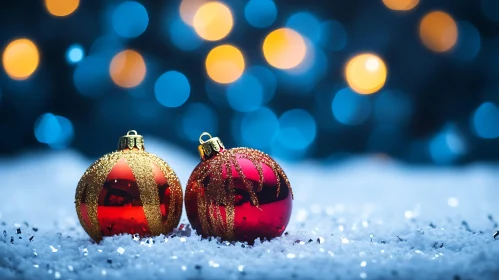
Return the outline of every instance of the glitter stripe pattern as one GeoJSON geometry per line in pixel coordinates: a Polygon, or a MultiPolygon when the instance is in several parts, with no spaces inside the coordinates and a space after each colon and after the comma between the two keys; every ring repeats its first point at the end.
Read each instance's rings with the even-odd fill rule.
{"type": "Polygon", "coordinates": [[[99,242],[103,236],[103,231],[99,225],[98,212],[98,204],[99,196],[108,176],[112,169],[120,159],[125,158],[132,172],[139,189],[140,197],[150,233],[153,235],[166,234],[172,231],[179,223],[182,210],[181,206],[182,196],[182,191],[179,179],[168,164],[156,156],[142,150],[137,150],[121,150],[105,155],[89,167],[80,180],[76,189],[75,202],[78,217],[82,226],[92,239],[99,242]],[[158,186],[152,168],[152,164],[158,166],[166,180],[169,187],[171,196],[169,205],[164,205],[168,208],[166,221],[163,222],[162,214],[160,208],[160,200],[158,186]],[[84,208],[87,213],[82,213],[84,208]]]}
{"type": "Polygon", "coordinates": [[[278,198],[282,185],[286,185],[292,198],[293,194],[288,178],[280,166],[271,158],[266,154],[257,150],[246,148],[233,148],[221,152],[213,157],[202,162],[196,167],[188,181],[186,193],[186,205],[188,212],[188,216],[192,223],[200,228],[203,236],[219,236],[226,240],[234,240],[235,198],[235,188],[233,171],[237,174],[238,180],[242,181],[245,190],[249,195],[251,202],[255,207],[259,207],[260,203],[258,199],[257,193],[261,191],[264,185],[264,172],[261,165],[269,166],[276,179],[277,194],[274,196],[278,198]],[[253,164],[258,176],[258,181],[257,186],[249,180],[238,162],[242,159],[248,160],[253,164]],[[197,213],[189,213],[192,203],[196,205],[197,213]]]}

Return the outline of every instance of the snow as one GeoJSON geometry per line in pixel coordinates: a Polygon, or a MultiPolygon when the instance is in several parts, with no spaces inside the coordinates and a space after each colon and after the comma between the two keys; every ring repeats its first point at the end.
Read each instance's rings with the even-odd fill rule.
{"type": "MultiPolygon", "coordinates": [[[[334,164],[324,165],[314,161],[282,165],[290,179],[295,195],[293,215],[285,236],[269,241],[257,242],[253,247],[244,244],[202,240],[188,229],[178,230],[174,236],[141,239],[126,235],[106,238],[99,244],[93,243],[80,227],[74,208],[74,193],[77,183],[84,171],[92,161],[75,152],[66,150],[39,152],[0,160],[0,278],[77,279],[121,279],[126,278],[151,279],[312,279],[499,279],[499,236],[497,242],[493,237],[499,218],[499,174],[497,166],[475,165],[464,167],[410,167],[382,157],[365,157],[334,164]]],[[[160,156],[171,164],[184,184],[199,159],[174,147],[150,137],[146,137],[147,150],[160,156]]],[[[188,224],[184,211],[181,223],[188,224]]]]}

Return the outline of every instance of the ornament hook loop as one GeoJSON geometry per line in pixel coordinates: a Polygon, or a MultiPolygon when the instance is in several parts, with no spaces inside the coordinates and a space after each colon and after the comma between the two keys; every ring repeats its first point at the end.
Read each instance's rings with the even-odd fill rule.
{"type": "Polygon", "coordinates": [[[118,145],[118,150],[125,150],[129,149],[130,150],[134,149],[143,150],[145,149],[143,136],[138,134],[136,130],[129,130],[126,135],[120,137],[118,145]]]}
{"type": "Polygon", "coordinates": [[[201,159],[205,160],[223,151],[225,148],[221,140],[217,137],[212,137],[211,134],[207,133],[208,132],[203,132],[199,138],[200,146],[199,144],[198,149],[201,159]],[[204,135],[210,137],[206,140],[203,140],[204,135]]]}
{"type": "Polygon", "coordinates": [[[203,132],[199,138],[199,139],[200,144],[203,144],[211,139],[213,139],[213,137],[207,132],[203,132]],[[209,139],[205,141],[202,139],[204,136],[208,136],[209,138],[209,139]]]}

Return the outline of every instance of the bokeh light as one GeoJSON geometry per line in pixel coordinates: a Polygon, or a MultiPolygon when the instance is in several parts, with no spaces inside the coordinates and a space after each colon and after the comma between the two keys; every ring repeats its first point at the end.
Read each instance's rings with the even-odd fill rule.
{"type": "Polygon", "coordinates": [[[317,127],[315,120],[311,114],[302,109],[293,109],[283,113],[279,119],[279,129],[278,140],[283,147],[292,150],[302,150],[307,148],[315,140],[317,127]]]}
{"type": "Polygon", "coordinates": [[[387,77],[387,69],[383,60],[377,55],[370,53],[364,53],[355,56],[348,62],[345,68],[345,76],[349,86],[356,92],[362,94],[371,94],[380,90],[385,84],[387,77]]]}
{"type": "Polygon", "coordinates": [[[199,8],[209,0],[182,0],[180,4],[179,9],[180,16],[183,22],[190,26],[192,26],[194,17],[199,8]]]}
{"type": "Polygon", "coordinates": [[[429,150],[431,157],[435,163],[440,164],[449,164],[455,161],[466,152],[466,147],[465,143],[460,134],[452,125],[449,125],[440,132],[434,137],[430,140],[429,145],[429,150]]]}
{"type": "Polygon", "coordinates": [[[275,74],[270,69],[264,66],[256,65],[247,69],[247,73],[257,78],[262,86],[263,90],[263,96],[262,103],[264,104],[270,102],[274,96],[276,91],[277,85],[277,79],[275,74]]]}
{"type": "Polygon", "coordinates": [[[304,36],[305,36],[313,42],[317,42],[321,36],[321,25],[319,21],[315,16],[308,12],[300,12],[290,16],[286,23],[286,27],[295,31],[304,36]]]}
{"type": "Polygon", "coordinates": [[[81,0],[45,0],[45,6],[48,12],[51,14],[55,16],[61,17],[66,16],[71,14],[78,8],[80,1],[81,0]]]}
{"type": "Polygon", "coordinates": [[[234,46],[230,45],[222,45],[214,48],[210,51],[206,59],[205,65],[207,73],[210,78],[216,82],[224,84],[230,83],[235,81],[240,78],[244,71],[245,67],[245,61],[243,55],[239,49],[234,46]]]}
{"type": "Polygon", "coordinates": [[[202,38],[209,41],[216,41],[222,39],[227,36],[230,32],[233,26],[233,19],[231,10],[224,4],[220,2],[208,2],[200,7],[195,14],[193,20],[193,26],[197,34],[202,38]]]}
{"type": "Polygon", "coordinates": [[[481,37],[479,32],[477,28],[470,23],[466,21],[462,21],[457,23],[459,36],[456,44],[453,50],[456,57],[460,60],[466,61],[470,61],[474,59],[478,54],[481,48],[481,37]]]}
{"type": "Polygon", "coordinates": [[[193,29],[180,19],[175,19],[171,24],[168,32],[172,42],[176,47],[184,51],[191,51],[196,49],[201,46],[202,42],[201,38],[197,35],[193,29]]]}
{"type": "Polygon", "coordinates": [[[495,0],[481,0],[481,8],[484,15],[488,20],[495,22],[499,22],[499,1],[495,0]]]}
{"type": "Polygon", "coordinates": [[[436,52],[444,52],[449,50],[457,43],[458,31],[456,21],[447,13],[442,11],[433,11],[424,16],[420,23],[419,32],[423,44],[429,49],[436,52]]]}
{"type": "Polygon", "coordinates": [[[477,136],[481,138],[488,139],[494,139],[499,137],[499,109],[494,103],[486,102],[479,106],[473,115],[472,120],[472,125],[477,136]]]}
{"type": "Polygon", "coordinates": [[[160,76],[157,80],[154,86],[154,91],[156,98],[161,105],[168,107],[178,107],[186,102],[190,94],[190,85],[188,80],[185,75],[179,72],[175,71],[168,71],[160,76]]]}
{"type": "Polygon", "coordinates": [[[215,136],[218,132],[218,117],[215,111],[206,105],[201,103],[191,103],[187,108],[181,119],[181,125],[183,133],[187,139],[193,142],[198,142],[199,136],[202,132],[208,131],[215,136]]]}
{"type": "Polygon", "coordinates": [[[147,12],[144,6],[138,2],[132,1],[127,1],[118,5],[114,11],[112,18],[112,24],[115,31],[119,36],[126,38],[134,38],[142,34],[147,28],[149,21],[149,17],[147,12]]]}
{"type": "Polygon", "coordinates": [[[263,53],[268,63],[274,67],[281,69],[290,69],[296,67],[304,60],[307,50],[304,38],[297,32],[289,28],[281,28],[271,32],[265,39],[263,45],[263,53]]]}
{"type": "Polygon", "coordinates": [[[131,50],[124,50],[114,56],[111,62],[109,69],[111,78],[115,84],[121,87],[126,88],[131,88],[137,86],[144,80],[146,73],[146,66],[143,58],[138,52],[131,50]]]}
{"type": "Polygon", "coordinates": [[[270,146],[276,137],[279,131],[279,120],[273,111],[266,107],[263,107],[255,111],[245,114],[242,118],[239,128],[243,145],[253,147],[257,149],[263,149],[270,146]]]}
{"type": "Polygon", "coordinates": [[[227,98],[230,106],[234,109],[241,112],[248,112],[253,111],[257,109],[261,106],[263,98],[263,88],[259,80],[250,74],[244,73],[238,80],[231,84],[227,88],[227,98]]]}
{"type": "Polygon", "coordinates": [[[319,42],[323,48],[327,50],[334,51],[339,51],[344,49],[347,43],[347,33],[342,23],[333,20],[329,20],[321,23],[320,28],[321,28],[319,42]]]}
{"type": "Polygon", "coordinates": [[[84,55],[84,51],[82,46],[78,44],[74,44],[70,46],[66,52],[66,60],[71,64],[75,64],[79,62],[83,59],[84,55]]]}
{"type": "Polygon", "coordinates": [[[382,0],[385,6],[390,9],[392,10],[401,11],[406,11],[411,10],[416,7],[419,3],[419,0],[382,0]]]}
{"type": "Polygon", "coordinates": [[[71,121],[64,117],[55,115],[51,113],[42,114],[36,121],[34,128],[34,133],[37,140],[41,143],[47,144],[52,148],[59,149],[64,148],[68,146],[72,140],[74,135],[74,129],[71,121]]]}
{"type": "Polygon", "coordinates": [[[272,0],[251,0],[246,4],[244,12],[245,17],[249,24],[254,27],[259,28],[264,28],[268,27],[273,24],[277,17],[277,8],[275,4],[272,0]]]}
{"type": "Polygon", "coordinates": [[[354,92],[349,88],[345,88],[338,91],[334,97],[332,103],[332,112],[336,120],[342,124],[347,125],[358,125],[363,123],[367,120],[370,115],[371,111],[371,104],[368,96],[359,95],[354,92]]]}
{"type": "Polygon", "coordinates": [[[13,41],[8,44],[3,53],[2,60],[3,66],[8,76],[13,79],[18,80],[24,80],[30,77],[35,71],[38,67],[40,58],[38,49],[36,45],[30,40],[25,38],[21,38],[13,41]]]}

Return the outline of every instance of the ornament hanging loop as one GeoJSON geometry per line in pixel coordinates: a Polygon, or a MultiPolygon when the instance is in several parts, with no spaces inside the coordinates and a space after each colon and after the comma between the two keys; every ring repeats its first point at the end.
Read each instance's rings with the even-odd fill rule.
{"type": "Polygon", "coordinates": [[[223,151],[225,148],[221,140],[217,137],[212,137],[211,134],[207,133],[208,132],[203,132],[199,138],[200,146],[199,144],[198,149],[201,159],[205,160],[212,157],[217,154],[223,151]],[[204,135],[209,137],[209,139],[205,140],[203,140],[204,135]]]}
{"type": "Polygon", "coordinates": [[[204,132],[200,135],[199,140],[200,144],[204,144],[206,141],[205,141],[203,139],[204,136],[208,136],[210,138],[207,140],[208,142],[210,139],[214,139],[213,138],[208,132],[204,132]]]}
{"type": "Polygon", "coordinates": [[[136,130],[129,130],[126,135],[120,137],[118,145],[118,150],[127,150],[125,149],[133,150],[131,149],[145,150],[143,136],[138,134],[136,130]]]}

